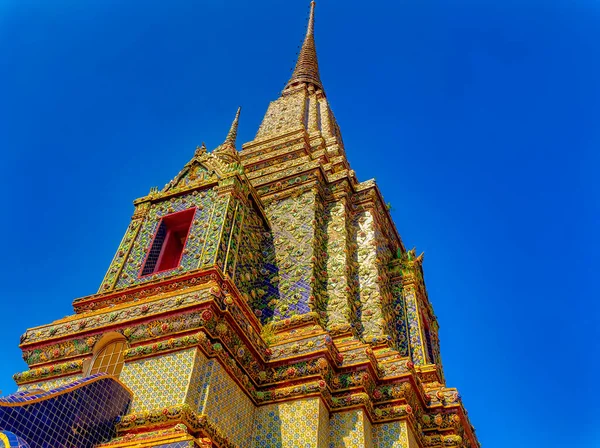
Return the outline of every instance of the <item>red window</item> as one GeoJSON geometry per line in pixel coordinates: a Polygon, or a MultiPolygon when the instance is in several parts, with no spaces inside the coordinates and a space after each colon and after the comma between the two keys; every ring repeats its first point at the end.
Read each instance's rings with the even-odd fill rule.
{"type": "Polygon", "coordinates": [[[160,222],[151,247],[147,255],[141,275],[143,276],[175,268],[179,266],[187,238],[194,216],[196,208],[192,208],[184,211],[171,214],[163,217],[160,222]]]}

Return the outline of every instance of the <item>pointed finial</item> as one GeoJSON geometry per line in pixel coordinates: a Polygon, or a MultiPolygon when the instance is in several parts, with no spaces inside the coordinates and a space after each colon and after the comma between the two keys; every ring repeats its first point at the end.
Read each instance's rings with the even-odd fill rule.
{"type": "Polygon", "coordinates": [[[306,35],[298,56],[297,62],[292,76],[285,87],[287,88],[294,84],[301,82],[309,83],[323,90],[323,87],[320,78],[314,36],[314,18],[315,2],[312,0],[309,19],[306,35]]]}
{"type": "Polygon", "coordinates": [[[195,152],[195,157],[201,156],[202,154],[206,153],[206,147],[204,142],[203,141],[201,146],[197,146],[195,152]]]}
{"type": "Polygon", "coordinates": [[[240,113],[241,111],[241,105],[237,110],[236,114],[229,131],[225,140],[225,143],[229,143],[235,147],[236,140],[237,136],[238,125],[240,113]]]}
{"type": "Polygon", "coordinates": [[[226,138],[224,142],[213,151],[213,154],[222,160],[228,163],[239,162],[239,157],[238,153],[236,149],[236,141],[238,126],[239,118],[241,107],[238,107],[234,120],[231,126],[226,138]]]}
{"type": "Polygon", "coordinates": [[[315,1],[311,1],[310,13],[309,17],[309,21],[307,29],[307,36],[309,35],[314,36],[314,11],[316,3],[315,1]]]}

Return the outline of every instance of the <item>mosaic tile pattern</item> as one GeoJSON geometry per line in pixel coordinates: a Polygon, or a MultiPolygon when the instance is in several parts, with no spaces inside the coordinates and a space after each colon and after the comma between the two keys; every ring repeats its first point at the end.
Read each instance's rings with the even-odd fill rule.
{"type": "Polygon", "coordinates": [[[401,355],[405,357],[410,356],[409,345],[407,330],[406,312],[404,299],[403,296],[403,289],[401,280],[399,279],[392,284],[392,289],[394,313],[395,327],[394,333],[395,337],[395,344],[401,355]]]}
{"type": "Polygon", "coordinates": [[[8,431],[0,431],[0,448],[31,448],[23,439],[8,431]]]}
{"type": "Polygon", "coordinates": [[[358,247],[358,251],[357,260],[360,267],[358,271],[358,280],[360,287],[361,317],[361,323],[364,331],[363,336],[367,339],[381,337],[385,332],[385,322],[380,303],[380,288],[378,280],[378,270],[377,245],[375,237],[375,222],[371,211],[365,211],[357,216],[355,220],[356,232],[356,240],[358,247]]]}
{"type": "Polygon", "coordinates": [[[255,313],[264,324],[273,318],[275,306],[279,296],[278,283],[278,268],[275,262],[275,253],[272,234],[266,229],[262,220],[256,211],[252,208],[247,211],[244,220],[244,224],[237,261],[235,268],[235,282],[244,297],[248,302],[255,313]]]}
{"type": "Polygon", "coordinates": [[[18,392],[33,390],[41,389],[47,391],[66,385],[83,378],[83,374],[76,374],[49,380],[34,383],[30,383],[22,385],[18,388],[18,392]]]}
{"type": "Polygon", "coordinates": [[[306,448],[326,448],[328,436],[328,417],[327,412],[319,398],[309,398],[288,402],[278,403],[257,408],[255,415],[252,440],[254,448],[279,448],[283,447],[306,448]]]}
{"type": "Polygon", "coordinates": [[[409,428],[407,428],[408,442],[408,447],[411,448],[419,448],[419,446],[414,435],[413,431],[409,428]]]}
{"type": "Polygon", "coordinates": [[[374,445],[378,448],[409,448],[409,443],[406,424],[404,421],[398,421],[379,424],[373,426],[373,437],[374,445]]]}
{"type": "Polygon", "coordinates": [[[208,389],[207,385],[209,384],[211,377],[215,360],[211,359],[212,360],[207,359],[201,351],[197,350],[192,371],[187,395],[185,401],[191,408],[200,413],[205,406],[208,389]]]}
{"type": "MultiPolygon", "coordinates": [[[[216,198],[216,191],[209,189],[170,199],[152,205],[135,239],[116,283],[116,288],[122,288],[142,283],[178,272],[193,269],[213,261],[217,246],[217,242],[224,216],[225,202],[216,198]],[[158,225],[163,216],[188,209],[196,206],[197,210],[189,234],[184,254],[181,261],[181,267],[140,278],[139,276],[148,250],[151,244],[158,225]]],[[[111,264],[109,272],[114,268],[111,264]]]]}
{"type": "Polygon", "coordinates": [[[373,446],[371,425],[363,410],[358,409],[346,412],[332,414],[329,424],[329,448],[360,448],[373,446]]]}
{"type": "Polygon", "coordinates": [[[209,422],[215,425],[229,440],[240,446],[246,446],[250,444],[255,407],[253,403],[217,361],[213,359],[208,360],[199,352],[192,375],[188,403],[196,409],[198,413],[206,415],[209,422]]]}
{"type": "Polygon", "coordinates": [[[256,139],[259,139],[285,132],[293,129],[297,129],[303,123],[305,115],[305,100],[304,95],[296,95],[281,96],[278,100],[271,102],[263,120],[256,135],[256,139]]]}
{"type": "Polygon", "coordinates": [[[351,295],[349,274],[350,270],[349,249],[349,232],[347,226],[348,221],[345,208],[345,199],[331,204],[327,208],[327,271],[328,275],[327,294],[327,323],[329,328],[334,326],[351,324],[353,317],[349,303],[353,303],[349,299],[351,295]]]}
{"type": "Polygon", "coordinates": [[[312,192],[307,192],[300,196],[288,198],[271,204],[267,207],[266,211],[272,225],[276,263],[279,268],[279,299],[275,306],[274,315],[275,321],[300,314],[304,314],[310,311],[309,298],[312,294],[313,258],[314,253],[315,219],[315,211],[316,195],[312,192]]]}
{"type": "Polygon", "coordinates": [[[329,444],[329,428],[330,416],[328,411],[323,401],[319,399],[319,414],[318,420],[319,420],[317,441],[318,441],[317,448],[328,448],[329,444]]]}
{"type": "Polygon", "coordinates": [[[131,408],[131,413],[154,410],[177,404],[181,404],[185,402],[197,348],[192,348],[185,350],[174,352],[159,356],[126,363],[121,374],[120,379],[134,392],[134,398],[131,408]]]}
{"type": "Polygon", "coordinates": [[[411,286],[404,295],[406,306],[407,318],[409,333],[411,352],[412,360],[415,365],[422,365],[426,364],[425,355],[418,315],[418,307],[416,294],[413,288],[411,286]]]}
{"type": "Polygon", "coordinates": [[[44,391],[35,392],[19,392],[0,399],[0,427],[17,435],[27,442],[31,448],[67,447],[90,448],[115,436],[115,423],[117,418],[126,412],[130,401],[130,393],[117,381],[103,374],[98,374],[77,381],[48,392],[44,391]]]}

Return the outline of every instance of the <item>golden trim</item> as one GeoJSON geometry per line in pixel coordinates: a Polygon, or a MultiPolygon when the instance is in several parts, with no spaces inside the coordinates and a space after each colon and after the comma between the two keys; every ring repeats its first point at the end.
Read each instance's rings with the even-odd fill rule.
{"type": "Polygon", "coordinates": [[[118,443],[119,444],[108,444],[98,446],[101,448],[120,448],[124,447],[147,448],[151,448],[156,446],[157,442],[163,442],[174,443],[188,441],[195,441],[195,439],[192,435],[188,434],[182,435],[164,435],[137,441],[135,439],[118,443]]]}
{"type": "MultiPolygon", "coordinates": [[[[237,252],[236,252],[232,270],[232,282],[235,277],[239,257],[241,240],[242,238],[246,216],[246,210],[242,207],[242,215],[240,225],[240,229],[237,240],[237,252]]],[[[225,264],[225,275],[227,275],[227,264],[225,264]]],[[[249,204],[248,207],[252,207],[252,204],[249,204]]],[[[229,247],[228,249],[228,256],[229,254],[229,247]]]]}
{"type": "MultiPolygon", "coordinates": [[[[222,269],[225,275],[227,275],[227,264],[229,259],[231,243],[233,234],[235,229],[235,223],[238,212],[240,208],[240,204],[238,202],[235,206],[235,208],[231,222],[231,229],[229,233],[228,238],[227,247],[224,261],[222,269]]],[[[240,232],[241,234],[241,229],[240,232]]]]}

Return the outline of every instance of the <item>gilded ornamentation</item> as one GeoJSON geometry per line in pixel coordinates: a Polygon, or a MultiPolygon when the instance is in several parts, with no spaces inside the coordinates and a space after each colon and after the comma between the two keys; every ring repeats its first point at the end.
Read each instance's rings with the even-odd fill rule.
{"type": "Polygon", "coordinates": [[[446,387],[441,364],[437,322],[423,279],[423,257],[405,249],[375,180],[359,182],[347,159],[343,141],[320,78],[315,47],[313,1],[307,33],[293,74],[280,97],[270,104],[254,140],[243,145],[239,153],[236,148],[239,109],[224,142],[210,153],[203,143],[179,173],[161,189],[153,186],[148,195],[136,200],[132,218],[97,294],[74,300],[74,315],[26,331],[20,345],[30,370],[14,375],[22,398],[55,387],[68,391],[85,373],[87,363],[101,351],[103,334],[119,331],[127,340],[127,349],[117,354],[124,363],[119,379],[134,393],[131,406],[114,429],[119,433],[100,441],[102,447],[261,447],[300,446],[319,448],[414,448],[426,446],[475,448],[479,446],[457,390],[446,387]],[[186,211],[185,235],[169,226],[183,226],[172,213],[186,211]]]}

